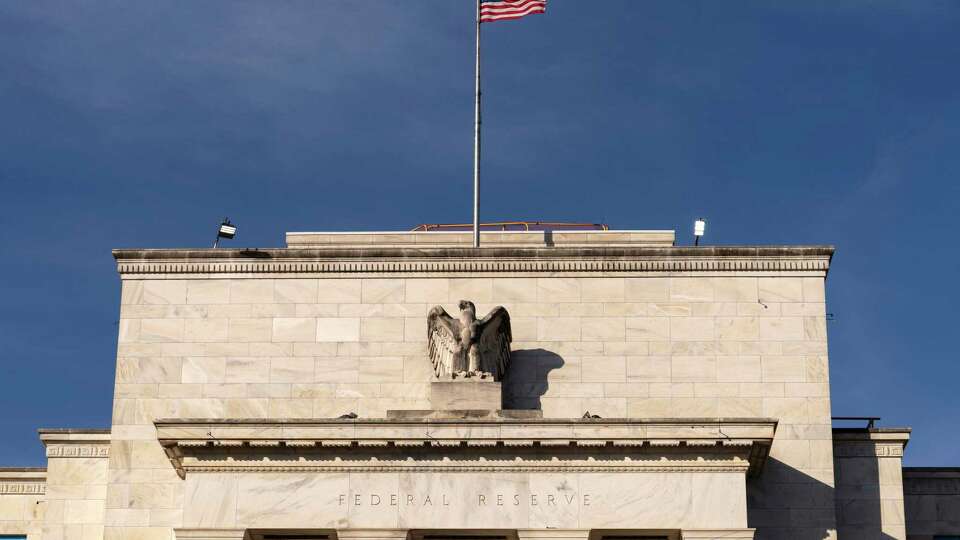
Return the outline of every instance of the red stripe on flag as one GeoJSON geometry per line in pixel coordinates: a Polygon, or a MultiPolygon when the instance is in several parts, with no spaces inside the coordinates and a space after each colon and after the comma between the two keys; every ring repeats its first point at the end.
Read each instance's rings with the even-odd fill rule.
{"type": "Polygon", "coordinates": [[[541,14],[545,13],[545,9],[541,7],[537,8],[531,8],[526,11],[518,13],[497,15],[481,15],[481,22],[490,22],[502,20],[517,19],[532,14],[541,14]]]}
{"type": "Polygon", "coordinates": [[[480,18],[482,23],[487,22],[494,22],[499,21],[519,19],[531,14],[544,14],[545,10],[541,7],[539,10],[535,10],[524,13],[512,15],[508,15],[484,17],[480,18]]]}

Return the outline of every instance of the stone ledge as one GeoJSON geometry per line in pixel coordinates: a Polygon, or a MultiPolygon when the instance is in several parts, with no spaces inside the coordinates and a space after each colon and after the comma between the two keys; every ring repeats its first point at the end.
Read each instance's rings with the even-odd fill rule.
{"type": "MultiPolygon", "coordinates": [[[[768,426],[777,426],[777,419],[762,417],[660,417],[649,418],[641,417],[617,418],[541,418],[533,420],[526,418],[519,419],[498,417],[494,418],[438,419],[404,420],[401,424],[456,424],[467,423],[471,424],[520,425],[525,424],[575,426],[606,425],[645,426],[712,426],[719,429],[731,426],[754,426],[765,431],[768,426]]],[[[387,418],[317,418],[311,419],[277,418],[231,418],[225,419],[193,418],[156,419],[155,426],[173,429],[179,426],[192,426],[199,429],[199,425],[229,429],[229,425],[259,431],[267,427],[279,429],[295,429],[327,426],[342,431],[344,426],[374,426],[378,425],[391,426],[399,424],[396,420],[387,418]]],[[[280,435],[281,430],[272,432],[280,435]]]]}
{"type": "Polygon", "coordinates": [[[827,245],[765,246],[730,246],[694,247],[685,246],[669,247],[634,246],[630,247],[581,247],[523,248],[504,247],[474,248],[437,247],[398,248],[373,246],[366,248],[339,247],[331,249],[293,248],[256,248],[234,249],[221,248],[147,249],[113,249],[113,256],[119,262],[137,262],[160,261],[181,262],[220,261],[249,262],[272,260],[315,261],[341,259],[383,259],[406,260],[418,258],[433,259],[476,259],[480,260],[501,259],[574,259],[585,257],[624,259],[632,258],[689,259],[709,260],[728,258],[781,258],[810,259],[831,258],[835,247],[827,245]]]}
{"type": "Polygon", "coordinates": [[[111,429],[107,428],[40,428],[37,431],[40,436],[57,436],[65,438],[75,438],[79,439],[86,438],[102,438],[111,434],[111,429]]]}

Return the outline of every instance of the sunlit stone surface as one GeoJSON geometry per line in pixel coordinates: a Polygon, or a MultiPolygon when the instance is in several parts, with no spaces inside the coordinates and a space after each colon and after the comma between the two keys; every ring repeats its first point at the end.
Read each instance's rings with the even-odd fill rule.
{"type": "Polygon", "coordinates": [[[469,233],[289,233],[286,248],[251,250],[120,250],[115,252],[122,285],[112,429],[108,432],[43,432],[50,464],[46,471],[0,470],[0,534],[59,539],[281,538],[285,536],[401,540],[453,534],[563,540],[624,536],[797,539],[854,538],[907,538],[915,521],[927,537],[960,533],[947,513],[954,495],[924,487],[942,479],[906,481],[915,491],[905,499],[900,462],[909,434],[905,429],[832,431],[824,285],[833,249],[820,246],[674,248],[672,231],[564,232],[484,233],[481,250],[471,249],[469,233]],[[510,313],[513,343],[510,364],[501,381],[436,382],[427,352],[427,313],[436,304],[454,314],[461,299],[475,301],[478,314],[502,304],[510,313]]]}

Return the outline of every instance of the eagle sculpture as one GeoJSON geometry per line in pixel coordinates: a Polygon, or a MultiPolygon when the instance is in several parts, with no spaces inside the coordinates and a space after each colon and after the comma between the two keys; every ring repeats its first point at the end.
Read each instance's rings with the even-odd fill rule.
{"type": "Polygon", "coordinates": [[[496,381],[502,380],[510,361],[511,328],[509,315],[506,309],[501,306],[495,308],[483,319],[477,320],[475,304],[462,299],[459,303],[460,314],[459,319],[453,318],[440,306],[436,306],[429,311],[427,324],[429,356],[434,368],[435,377],[442,378],[478,377],[482,379],[491,378],[496,381]]]}

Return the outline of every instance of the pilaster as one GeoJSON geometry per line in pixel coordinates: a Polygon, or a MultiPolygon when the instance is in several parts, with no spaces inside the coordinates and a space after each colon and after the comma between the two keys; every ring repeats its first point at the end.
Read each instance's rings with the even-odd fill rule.
{"type": "Polygon", "coordinates": [[[754,537],[755,529],[749,528],[741,529],[687,529],[681,531],[681,540],[718,540],[722,539],[729,540],[752,540],[754,537]]]}
{"type": "Polygon", "coordinates": [[[409,529],[343,529],[337,531],[337,536],[338,540],[407,540],[409,529]]]}
{"type": "Polygon", "coordinates": [[[587,540],[590,535],[590,529],[516,529],[518,540],[587,540]]]}

